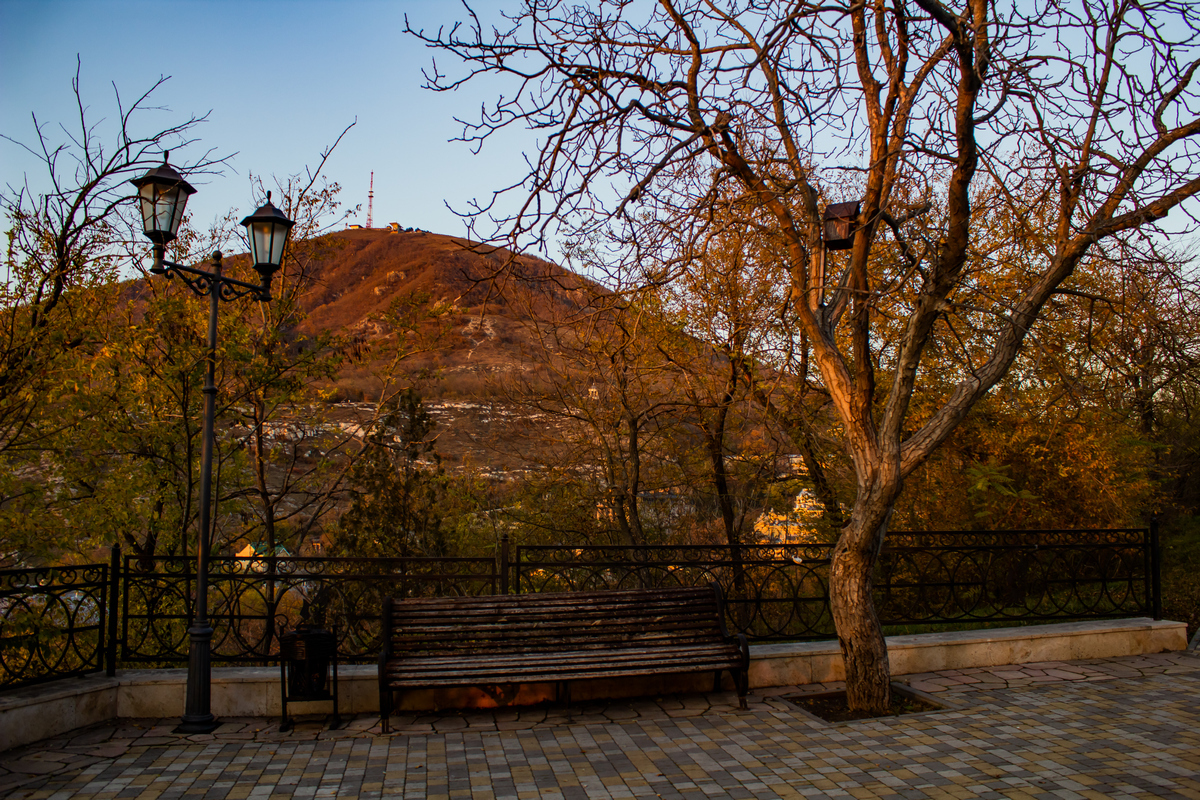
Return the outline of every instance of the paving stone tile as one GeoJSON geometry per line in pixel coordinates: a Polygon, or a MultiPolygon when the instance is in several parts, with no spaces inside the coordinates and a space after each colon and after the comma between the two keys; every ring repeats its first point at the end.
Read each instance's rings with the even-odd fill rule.
{"type": "Polygon", "coordinates": [[[39,775],[50,774],[64,769],[64,763],[30,758],[5,761],[4,766],[9,772],[28,775],[39,775]]]}
{"type": "Polygon", "coordinates": [[[143,720],[90,728],[2,755],[9,768],[33,765],[49,772],[0,774],[0,794],[22,798],[160,798],[164,800],[317,800],[321,798],[637,798],[664,797],[1017,798],[1022,799],[1200,797],[1200,712],[1194,699],[1200,692],[1200,659],[1163,656],[1014,665],[986,670],[950,670],[904,678],[912,686],[926,684],[956,697],[953,709],[925,714],[836,724],[817,723],[779,697],[842,688],[841,683],[754,691],[749,712],[739,711],[733,693],[683,696],[463,714],[395,715],[395,734],[380,736],[378,715],[353,716],[335,731],[312,719],[290,734],[280,734],[273,720],[228,719],[213,736],[191,739],[173,733],[173,720],[143,720]]]}

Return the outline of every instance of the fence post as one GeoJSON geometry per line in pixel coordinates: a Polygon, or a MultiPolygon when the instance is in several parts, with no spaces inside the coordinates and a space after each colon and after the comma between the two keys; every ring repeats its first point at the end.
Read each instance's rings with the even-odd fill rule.
{"type": "Polygon", "coordinates": [[[499,552],[499,564],[500,586],[499,593],[503,596],[509,594],[509,535],[505,532],[501,538],[499,552]]]}
{"type": "Polygon", "coordinates": [[[115,677],[117,649],[117,612],[120,596],[119,582],[120,576],[120,547],[118,543],[111,547],[110,560],[110,582],[107,614],[106,671],[107,677],[115,677]]]}
{"type": "Polygon", "coordinates": [[[1151,575],[1152,597],[1152,605],[1153,619],[1158,620],[1162,619],[1161,588],[1161,552],[1158,519],[1158,515],[1154,514],[1151,519],[1150,536],[1152,574],[1151,575]]]}

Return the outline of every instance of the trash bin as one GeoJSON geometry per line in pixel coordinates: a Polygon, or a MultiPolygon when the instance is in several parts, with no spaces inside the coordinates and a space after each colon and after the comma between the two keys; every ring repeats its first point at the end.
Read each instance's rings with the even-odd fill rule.
{"type": "Polygon", "coordinates": [[[340,724],[337,685],[337,640],[335,632],[306,626],[301,626],[295,630],[284,634],[280,638],[280,654],[282,715],[281,730],[287,730],[292,726],[288,716],[288,703],[298,701],[333,701],[333,726],[340,724]]]}

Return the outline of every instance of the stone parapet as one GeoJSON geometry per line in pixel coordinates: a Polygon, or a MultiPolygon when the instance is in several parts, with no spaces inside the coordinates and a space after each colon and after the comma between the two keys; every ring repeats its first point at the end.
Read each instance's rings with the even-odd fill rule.
{"type": "MultiPolygon", "coordinates": [[[[1139,618],[889,637],[887,641],[893,676],[1000,665],[1137,655],[1185,650],[1188,645],[1184,623],[1139,618]]],[[[64,680],[0,694],[0,751],[113,718],[174,718],[183,714],[186,669],[121,670],[115,678],[96,676],[64,680]]],[[[836,641],[802,643],[764,644],[751,646],[750,686],[754,688],[828,683],[845,679],[842,659],[836,641]]],[[[219,717],[272,717],[281,714],[279,668],[233,668],[212,669],[212,712],[219,717]]],[[[404,692],[397,712],[453,708],[488,708],[527,705],[553,699],[553,687],[545,683],[514,687],[464,688],[404,692]]],[[[571,693],[575,701],[711,691],[712,680],[702,674],[576,682],[571,693]]],[[[377,673],[375,665],[346,665],[339,667],[339,710],[348,715],[378,711],[377,673]]],[[[329,713],[332,703],[289,703],[289,713],[329,713]]],[[[733,687],[728,674],[722,676],[726,690],[733,687]]]]}
{"type": "MultiPolygon", "coordinates": [[[[1051,661],[1060,661],[1179,651],[1187,649],[1186,625],[1180,622],[1135,618],[897,636],[886,638],[892,675],[905,675],[944,670],[1051,661]]],[[[767,644],[751,646],[750,686],[755,687],[811,684],[844,680],[845,676],[840,650],[836,641],[767,644]]]]}

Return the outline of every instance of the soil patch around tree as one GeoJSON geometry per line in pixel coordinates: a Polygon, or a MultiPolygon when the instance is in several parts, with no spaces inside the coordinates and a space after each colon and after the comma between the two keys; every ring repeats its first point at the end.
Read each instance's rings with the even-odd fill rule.
{"type": "Polygon", "coordinates": [[[902,684],[892,684],[891,704],[888,714],[876,715],[849,709],[845,691],[827,692],[807,694],[787,695],[783,698],[823,721],[834,723],[906,715],[932,711],[942,710],[946,707],[924,693],[919,693],[902,684]]]}

